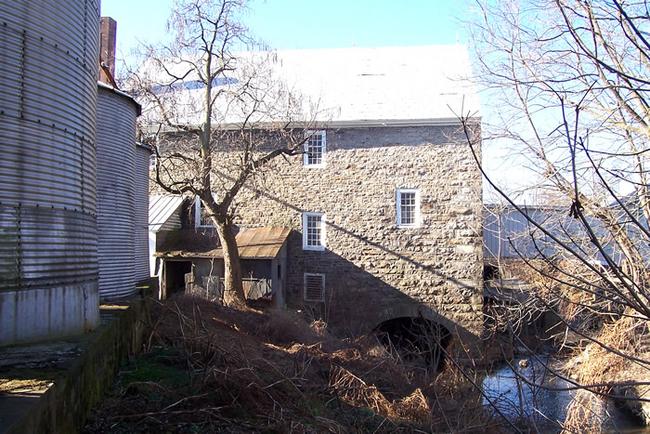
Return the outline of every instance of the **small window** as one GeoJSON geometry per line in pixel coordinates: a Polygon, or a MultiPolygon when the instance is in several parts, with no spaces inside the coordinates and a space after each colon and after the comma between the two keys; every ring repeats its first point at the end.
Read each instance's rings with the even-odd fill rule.
{"type": "Polygon", "coordinates": [[[411,227],[420,227],[420,199],[419,190],[415,189],[397,189],[397,195],[396,202],[397,226],[406,228],[411,227]]]}
{"type": "Polygon", "coordinates": [[[323,302],[325,299],[325,274],[313,273],[304,273],[304,300],[310,302],[323,302]]]}
{"type": "Polygon", "coordinates": [[[195,210],[194,214],[195,220],[195,227],[199,228],[202,227],[214,227],[211,221],[208,213],[202,205],[200,198],[197,195],[195,198],[195,210]]]}
{"type": "Polygon", "coordinates": [[[324,129],[320,131],[307,131],[306,134],[308,137],[304,144],[304,167],[321,168],[325,166],[326,140],[326,133],[324,129]]]}
{"type": "Polygon", "coordinates": [[[319,213],[303,213],[303,250],[314,250],[321,251],[325,249],[325,214],[319,213]]]}

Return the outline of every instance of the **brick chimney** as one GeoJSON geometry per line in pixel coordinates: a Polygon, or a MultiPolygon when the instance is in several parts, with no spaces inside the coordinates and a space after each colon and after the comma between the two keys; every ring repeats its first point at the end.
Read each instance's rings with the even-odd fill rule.
{"type": "Polygon", "coordinates": [[[100,22],[100,48],[99,61],[100,65],[99,72],[99,81],[103,82],[112,86],[115,86],[114,76],[115,72],[116,31],[117,24],[115,20],[109,17],[101,17],[100,22]]]}

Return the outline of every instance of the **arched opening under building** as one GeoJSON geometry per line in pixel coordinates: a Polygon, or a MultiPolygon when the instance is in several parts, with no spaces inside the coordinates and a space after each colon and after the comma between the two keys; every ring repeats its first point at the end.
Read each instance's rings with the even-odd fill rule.
{"type": "Polygon", "coordinates": [[[447,328],[435,321],[420,317],[398,317],[383,322],[373,329],[381,344],[389,351],[394,353],[407,362],[423,363],[430,369],[437,371],[441,370],[444,365],[445,357],[445,352],[451,340],[451,333],[447,328]]]}

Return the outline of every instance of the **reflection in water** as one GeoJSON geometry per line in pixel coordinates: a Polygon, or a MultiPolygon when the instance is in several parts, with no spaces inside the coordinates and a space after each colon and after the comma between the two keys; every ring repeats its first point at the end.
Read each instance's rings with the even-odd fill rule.
{"type": "MultiPolygon", "coordinates": [[[[512,368],[506,365],[486,376],[482,383],[483,391],[498,410],[494,409],[484,396],[483,404],[498,417],[499,412],[514,423],[527,428],[534,432],[560,432],[562,423],[567,415],[567,410],[575,394],[575,391],[555,390],[548,389],[560,389],[573,386],[561,378],[554,377],[544,366],[550,362],[547,356],[532,356],[528,358],[517,358],[511,362],[512,368]],[[530,384],[523,380],[522,377],[527,380],[530,384]]],[[[629,417],[618,410],[612,405],[607,405],[607,418],[610,431],[639,432],[648,432],[634,427],[629,417]]]]}
{"type": "MultiPolygon", "coordinates": [[[[547,362],[546,358],[535,361],[532,357],[525,366],[521,359],[517,359],[512,362],[513,367],[506,365],[486,377],[483,382],[483,390],[500,412],[512,422],[524,422],[532,427],[545,430],[559,429],[559,424],[565,419],[568,407],[573,397],[573,392],[565,391],[556,391],[534,386],[532,384],[546,386],[550,388],[560,388],[567,387],[568,383],[551,375],[542,364],[547,362]],[[527,384],[522,378],[528,380],[531,384],[527,384]]],[[[489,405],[488,400],[484,397],[484,405],[489,405]]]]}

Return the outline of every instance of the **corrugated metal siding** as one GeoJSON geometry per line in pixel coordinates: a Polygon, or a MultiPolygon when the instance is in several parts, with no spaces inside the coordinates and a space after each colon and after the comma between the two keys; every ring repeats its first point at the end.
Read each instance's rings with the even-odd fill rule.
{"type": "Polygon", "coordinates": [[[151,153],[150,148],[139,145],[136,147],[135,174],[135,225],[134,229],[135,251],[135,262],[136,283],[150,277],[150,267],[148,233],[149,186],[149,161],[151,153]]]}
{"type": "Polygon", "coordinates": [[[72,0],[13,1],[0,0],[0,178],[0,286],[1,306],[12,300],[13,311],[22,313],[10,325],[1,317],[0,343],[41,338],[52,334],[78,332],[96,325],[98,318],[96,294],[97,288],[95,150],[95,121],[99,4],[97,0],[76,1],[72,0]],[[15,291],[40,293],[40,297],[16,296],[15,291]],[[60,322],[56,312],[66,312],[66,321],[60,322]],[[35,327],[35,321],[49,323],[51,327],[35,327]],[[44,296],[47,291],[65,296],[44,296]],[[42,312],[34,316],[28,312],[42,312]]]}
{"type": "Polygon", "coordinates": [[[166,221],[160,228],[161,231],[165,231],[180,230],[182,227],[182,208],[177,208],[169,217],[166,221]]]}
{"type": "Polygon", "coordinates": [[[152,195],[149,201],[149,231],[153,232],[175,230],[181,228],[181,218],[182,204],[185,199],[183,196],[159,195],[152,195]]]}
{"type": "MultiPolygon", "coordinates": [[[[524,215],[512,207],[506,208],[489,208],[484,211],[484,254],[486,259],[514,259],[522,257],[530,259],[560,254],[568,258],[572,255],[560,247],[549,237],[530,224],[524,215]]],[[[604,258],[590,241],[589,235],[579,220],[573,218],[568,215],[568,208],[532,207],[524,207],[523,209],[531,219],[540,224],[553,236],[569,247],[596,261],[604,262],[604,258]]],[[[599,219],[587,216],[586,219],[594,233],[602,244],[606,253],[617,262],[621,260],[621,254],[612,242],[610,233],[599,219]]]]}
{"type": "MultiPolygon", "coordinates": [[[[512,208],[489,210],[484,210],[484,254],[486,258],[518,258],[522,256],[526,258],[540,257],[539,249],[551,255],[547,237],[530,224],[524,215],[512,208]]],[[[546,228],[555,232],[554,228],[561,216],[560,211],[552,211],[533,208],[524,208],[525,212],[536,222],[543,223],[546,228]]]]}
{"type": "Polygon", "coordinates": [[[101,299],[117,299],[127,297],[135,293],[135,242],[134,238],[135,216],[135,162],[136,158],[135,129],[135,122],[137,115],[137,107],[131,99],[99,86],[97,107],[97,177],[98,205],[97,220],[98,224],[99,290],[101,299]]]}

